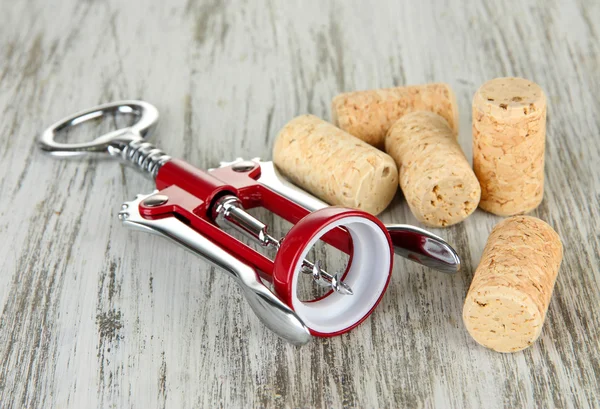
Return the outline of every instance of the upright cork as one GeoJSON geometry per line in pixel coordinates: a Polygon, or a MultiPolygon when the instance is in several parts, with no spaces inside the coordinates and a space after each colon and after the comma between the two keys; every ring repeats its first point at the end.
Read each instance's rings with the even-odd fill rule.
{"type": "Polygon", "coordinates": [[[375,215],[384,210],[394,197],[398,184],[398,174],[396,164],[391,157],[314,115],[302,115],[292,120],[279,132],[273,148],[274,163],[282,173],[297,185],[330,204],[360,209],[375,215]]]}
{"type": "Polygon", "coordinates": [[[458,133],[458,110],[455,96],[450,86],[443,83],[429,84],[344,93],[337,96],[332,100],[332,118],[334,123],[347,132],[378,148],[383,149],[385,137],[389,129],[398,119],[407,114],[416,111],[430,111],[441,115],[449,124],[455,137],[458,133]]]}
{"type": "Polygon", "coordinates": [[[503,221],[496,226],[489,237],[466,298],[463,311],[463,320],[470,335],[481,345],[499,352],[515,352],[530,346],[540,335],[562,258],[562,245],[558,234],[547,224],[541,220],[530,216],[515,216],[503,221]]]}
{"type": "Polygon", "coordinates": [[[536,208],[543,199],[545,138],[546,130],[546,98],[542,90],[537,84],[523,78],[498,78],[484,83],[475,94],[473,101],[473,165],[482,189],[480,207],[489,212],[503,216],[526,213],[536,208]]]}
{"type": "Polygon", "coordinates": [[[390,129],[385,140],[385,149],[395,160],[399,168],[399,183],[412,212],[419,221],[429,226],[440,227],[448,226],[462,221],[476,209],[480,199],[480,189],[478,181],[453,134],[452,129],[444,118],[432,112],[421,111],[408,114],[399,119],[390,129]]]}

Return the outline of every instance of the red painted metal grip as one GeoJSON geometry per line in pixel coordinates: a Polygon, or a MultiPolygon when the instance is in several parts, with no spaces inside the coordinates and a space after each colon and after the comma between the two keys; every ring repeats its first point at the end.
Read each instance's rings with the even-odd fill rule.
{"type": "MultiPolygon", "coordinates": [[[[240,257],[259,270],[267,275],[269,279],[273,272],[273,261],[238,240],[215,225],[210,215],[211,206],[216,198],[224,194],[232,194],[238,197],[245,208],[263,207],[294,224],[309,214],[308,210],[267,188],[256,180],[260,175],[260,167],[257,163],[254,168],[241,172],[235,171],[231,166],[216,169],[210,173],[200,170],[183,161],[174,159],[162,166],[157,174],[156,185],[161,193],[169,197],[169,201],[161,206],[151,207],[140,206],[140,213],[148,217],[164,217],[174,213],[199,232],[240,257]]],[[[349,234],[342,229],[336,229],[325,236],[324,241],[349,255],[352,250],[352,242],[349,234]]]]}

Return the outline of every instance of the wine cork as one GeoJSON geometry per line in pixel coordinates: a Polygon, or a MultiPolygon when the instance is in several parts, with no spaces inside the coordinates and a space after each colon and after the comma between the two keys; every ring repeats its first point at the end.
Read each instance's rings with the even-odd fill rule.
{"type": "Polygon", "coordinates": [[[455,96],[450,86],[443,83],[429,84],[344,93],[337,96],[332,100],[332,115],[334,123],[347,132],[372,145],[383,149],[385,137],[390,127],[400,118],[404,115],[415,111],[430,111],[441,115],[449,124],[455,137],[458,133],[458,110],[455,96]]]}
{"type": "Polygon", "coordinates": [[[562,258],[562,245],[558,234],[547,224],[541,220],[530,216],[514,216],[499,223],[493,230],[487,241],[481,261],[476,271],[465,301],[463,312],[463,320],[470,335],[481,345],[499,352],[515,352],[530,346],[540,335],[562,258]]]}
{"type": "Polygon", "coordinates": [[[385,149],[395,160],[399,168],[399,183],[412,212],[419,221],[429,226],[442,227],[458,223],[470,215],[477,207],[480,196],[480,189],[478,181],[453,134],[452,130],[444,118],[432,112],[421,111],[405,115],[390,128],[385,140],[385,149]]]}
{"type": "Polygon", "coordinates": [[[391,157],[314,115],[303,115],[293,119],[280,131],[274,144],[273,153],[274,162],[280,172],[294,183],[331,205],[339,205],[363,210],[375,215],[384,210],[394,197],[398,183],[397,166],[391,157]]]}
{"type": "Polygon", "coordinates": [[[519,78],[498,78],[484,83],[475,94],[473,101],[473,166],[480,183],[482,191],[480,207],[489,212],[504,216],[526,213],[536,208],[543,199],[545,138],[546,128],[546,98],[541,88],[536,84],[528,80],[519,78]]]}

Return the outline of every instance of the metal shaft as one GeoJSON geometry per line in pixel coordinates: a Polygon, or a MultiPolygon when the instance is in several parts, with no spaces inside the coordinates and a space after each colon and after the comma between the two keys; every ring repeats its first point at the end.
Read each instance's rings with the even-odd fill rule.
{"type": "Polygon", "coordinates": [[[320,268],[320,261],[318,260],[314,263],[307,260],[303,260],[302,267],[302,272],[306,274],[312,274],[314,281],[318,284],[325,287],[330,287],[334,290],[344,295],[353,295],[353,291],[349,285],[342,281],[339,273],[332,275],[320,268]]]}
{"type": "MultiPolygon", "coordinates": [[[[265,247],[279,249],[281,241],[274,238],[268,232],[268,226],[245,211],[240,201],[236,196],[228,195],[218,199],[213,208],[212,215],[213,219],[220,227],[224,228],[231,227],[249,237],[265,247]]],[[[335,291],[345,295],[353,295],[352,288],[341,280],[340,273],[333,275],[320,268],[320,260],[313,263],[305,259],[302,263],[302,272],[308,274],[312,274],[314,281],[321,286],[330,287],[335,291]]]]}

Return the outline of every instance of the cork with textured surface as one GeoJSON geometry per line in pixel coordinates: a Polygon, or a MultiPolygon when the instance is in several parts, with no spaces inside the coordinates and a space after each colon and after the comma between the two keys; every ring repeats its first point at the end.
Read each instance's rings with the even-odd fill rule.
{"type": "Polygon", "coordinates": [[[479,265],[476,271],[465,301],[463,312],[464,323],[471,336],[480,344],[499,352],[515,352],[530,346],[540,335],[562,258],[562,245],[558,234],[547,224],[541,220],[530,216],[514,216],[499,223],[493,230],[489,237],[479,265]]]}
{"type": "Polygon", "coordinates": [[[478,181],[445,119],[436,113],[420,111],[405,115],[391,127],[385,140],[385,149],[395,160],[399,169],[399,183],[412,212],[418,220],[429,226],[442,227],[458,223],[470,215],[477,207],[480,196],[480,189],[478,181]]]}
{"type": "Polygon", "coordinates": [[[473,101],[473,166],[480,183],[482,191],[480,207],[485,210],[498,215],[507,216],[529,212],[537,207],[542,200],[544,187],[544,164],[546,121],[546,99],[542,89],[536,84],[523,78],[497,78],[483,84],[475,94],[473,101]]]}
{"type": "Polygon", "coordinates": [[[273,150],[273,159],[275,164],[282,173],[296,184],[323,200],[332,205],[340,205],[360,209],[375,215],[384,210],[394,197],[398,184],[398,174],[396,164],[391,157],[314,115],[304,115],[295,118],[285,125],[276,138],[273,150]]]}
{"type": "Polygon", "coordinates": [[[440,83],[429,84],[344,93],[336,96],[332,101],[332,118],[334,123],[347,132],[378,148],[382,149],[387,131],[402,116],[415,111],[429,111],[434,112],[444,117],[449,124],[455,137],[458,133],[458,111],[455,94],[448,84],[440,83]]]}

